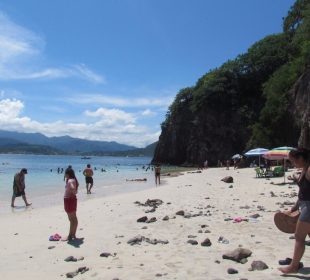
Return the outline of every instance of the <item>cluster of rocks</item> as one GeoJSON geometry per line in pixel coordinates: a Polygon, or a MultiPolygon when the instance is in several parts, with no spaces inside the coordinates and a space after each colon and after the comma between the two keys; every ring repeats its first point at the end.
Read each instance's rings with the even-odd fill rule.
{"type": "MultiPolygon", "coordinates": [[[[252,256],[252,251],[248,249],[244,248],[238,248],[236,249],[228,252],[224,254],[223,254],[222,258],[225,259],[231,260],[239,263],[244,264],[248,262],[248,257],[252,256]]],[[[263,270],[268,269],[268,268],[267,264],[262,261],[254,261],[251,263],[251,267],[247,270],[252,271],[258,270],[259,271],[263,270]]],[[[239,271],[233,268],[229,268],[227,271],[228,274],[237,274],[238,272],[239,271]]]]}
{"type": "Polygon", "coordinates": [[[198,213],[193,213],[185,212],[184,210],[180,210],[176,212],[175,215],[179,216],[183,216],[183,217],[188,219],[190,218],[202,216],[212,216],[212,214],[210,210],[207,210],[206,213],[203,213],[203,211],[199,211],[198,213]]]}
{"type": "Polygon", "coordinates": [[[83,274],[89,270],[89,268],[85,266],[79,268],[75,271],[66,273],[66,277],[68,278],[72,278],[76,276],[80,273],[81,274],[83,274]]]}
{"type": "Polygon", "coordinates": [[[148,200],[144,203],[142,203],[138,201],[134,202],[136,204],[139,206],[146,207],[151,207],[151,209],[146,210],[145,213],[148,213],[155,212],[158,207],[163,204],[163,201],[160,199],[146,199],[148,200]]]}
{"type": "Polygon", "coordinates": [[[153,245],[162,244],[168,244],[169,242],[168,240],[152,239],[145,237],[141,235],[138,235],[132,238],[127,241],[127,244],[134,245],[139,245],[143,242],[145,242],[153,245]]]}

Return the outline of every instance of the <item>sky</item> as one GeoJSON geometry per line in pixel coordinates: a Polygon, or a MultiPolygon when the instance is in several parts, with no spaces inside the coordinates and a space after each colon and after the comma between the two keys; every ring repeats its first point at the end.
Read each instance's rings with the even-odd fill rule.
{"type": "Polygon", "coordinates": [[[282,19],[293,4],[294,0],[103,0],[55,0],[51,1],[33,0],[1,0],[0,5],[0,129],[24,132],[39,132],[49,136],[69,136],[92,140],[113,141],[138,147],[143,147],[158,140],[161,131],[160,124],[164,121],[168,108],[181,88],[192,86],[205,73],[244,52],[254,43],[267,35],[282,32],[282,19]]]}

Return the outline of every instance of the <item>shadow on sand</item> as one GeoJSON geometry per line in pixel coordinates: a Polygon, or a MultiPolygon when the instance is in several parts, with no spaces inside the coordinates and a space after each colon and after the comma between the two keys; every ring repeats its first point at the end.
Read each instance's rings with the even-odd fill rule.
{"type": "Polygon", "coordinates": [[[68,244],[74,247],[79,248],[80,248],[80,247],[84,242],[84,238],[75,238],[77,239],[67,241],[68,244]]]}
{"type": "Polygon", "coordinates": [[[310,267],[305,267],[301,269],[298,272],[299,275],[291,274],[285,274],[281,275],[282,277],[287,278],[293,278],[297,279],[310,280],[310,267]]]}

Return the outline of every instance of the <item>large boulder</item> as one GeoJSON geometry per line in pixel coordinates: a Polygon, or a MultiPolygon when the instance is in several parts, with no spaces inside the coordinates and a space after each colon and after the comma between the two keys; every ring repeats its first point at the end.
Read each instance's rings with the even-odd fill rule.
{"type": "Polygon", "coordinates": [[[223,259],[228,259],[237,262],[241,263],[241,260],[245,259],[251,256],[252,255],[252,251],[248,249],[242,248],[238,248],[232,251],[228,252],[222,255],[223,259]]]}

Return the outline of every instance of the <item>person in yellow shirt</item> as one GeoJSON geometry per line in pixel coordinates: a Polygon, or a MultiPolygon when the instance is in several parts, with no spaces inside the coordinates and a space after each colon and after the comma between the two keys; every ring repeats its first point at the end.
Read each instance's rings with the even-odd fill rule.
{"type": "Polygon", "coordinates": [[[87,194],[91,194],[91,190],[93,186],[93,171],[90,164],[87,164],[87,167],[84,169],[83,174],[85,177],[86,186],[87,194]]]}

